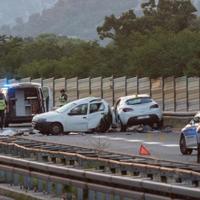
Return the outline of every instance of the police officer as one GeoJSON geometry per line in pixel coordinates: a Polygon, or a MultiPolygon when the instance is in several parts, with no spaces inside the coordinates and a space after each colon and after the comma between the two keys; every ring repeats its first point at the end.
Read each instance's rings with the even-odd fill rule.
{"type": "Polygon", "coordinates": [[[67,94],[66,94],[64,89],[60,90],[61,95],[59,99],[60,105],[61,106],[65,105],[67,102],[68,97],[67,94]]]}
{"type": "Polygon", "coordinates": [[[0,91],[0,111],[1,123],[0,126],[2,130],[4,126],[4,124],[5,112],[7,104],[4,94],[0,91]]]}

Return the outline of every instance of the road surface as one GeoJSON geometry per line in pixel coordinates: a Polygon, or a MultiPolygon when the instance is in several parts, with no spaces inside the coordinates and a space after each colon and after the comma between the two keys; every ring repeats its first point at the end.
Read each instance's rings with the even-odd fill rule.
{"type": "Polygon", "coordinates": [[[179,148],[179,143],[180,131],[175,131],[166,133],[162,133],[158,131],[154,131],[146,133],[130,132],[132,131],[124,133],[116,132],[107,133],[103,134],[80,134],[72,133],[68,135],[52,136],[53,135],[48,136],[39,134],[24,136],[23,137],[40,141],[51,142],[62,144],[66,144],[70,145],[79,146],[90,148],[101,148],[107,151],[110,151],[122,153],[134,155],[139,155],[139,149],[142,144],[150,151],[152,157],[165,160],[171,160],[175,161],[196,163],[197,158],[196,151],[193,152],[192,155],[181,155],[179,148]]]}

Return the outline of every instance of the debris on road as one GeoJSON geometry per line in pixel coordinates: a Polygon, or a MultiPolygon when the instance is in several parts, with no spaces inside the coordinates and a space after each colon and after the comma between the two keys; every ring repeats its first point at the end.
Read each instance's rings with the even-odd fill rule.
{"type": "Polygon", "coordinates": [[[32,133],[32,128],[28,128],[30,127],[26,128],[5,128],[2,130],[0,130],[0,137],[4,136],[8,136],[10,137],[20,135],[30,135],[28,134],[32,133]]]}

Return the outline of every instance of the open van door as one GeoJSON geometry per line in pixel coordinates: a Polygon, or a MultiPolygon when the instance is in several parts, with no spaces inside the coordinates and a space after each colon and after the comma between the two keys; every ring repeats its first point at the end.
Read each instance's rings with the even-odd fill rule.
{"type": "Polygon", "coordinates": [[[46,112],[51,111],[53,108],[53,96],[52,92],[50,88],[46,86],[43,86],[42,89],[44,101],[45,109],[46,112]]]}

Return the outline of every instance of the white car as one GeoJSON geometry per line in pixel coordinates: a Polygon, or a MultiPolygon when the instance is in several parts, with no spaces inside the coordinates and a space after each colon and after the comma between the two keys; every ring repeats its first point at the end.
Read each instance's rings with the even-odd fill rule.
{"type": "Polygon", "coordinates": [[[179,142],[180,150],[183,155],[191,155],[193,150],[197,150],[197,139],[199,135],[200,137],[200,112],[198,112],[193,118],[181,131],[180,139],[179,142]]]}
{"type": "Polygon", "coordinates": [[[163,120],[162,117],[162,112],[157,103],[148,95],[144,94],[139,94],[141,95],[135,95],[120,97],[116,102],[113,109],[115,120],[114,118],[116,124],[120,124],[121,127],[121,131],[126,131],[127,127],[130,127],[134,125],[138,125],[140,124],[154,126],[156,125],[161,128],[163,120]]]}
{"type": "Polygon", "coordinates": [[[93,131],[106,132],[110,127],[112,123],[112,117],[111,110],[109,104],[105,100],[93,97],[87,97],[89,98],[78,99],[80,100],[73,101],[53,111],[37,115],[33,117],[32,124],[33,128],[40,131],[42,133],[49,134],[53,134],[57,135],[63,132],[88,132],[93,131]]]}

